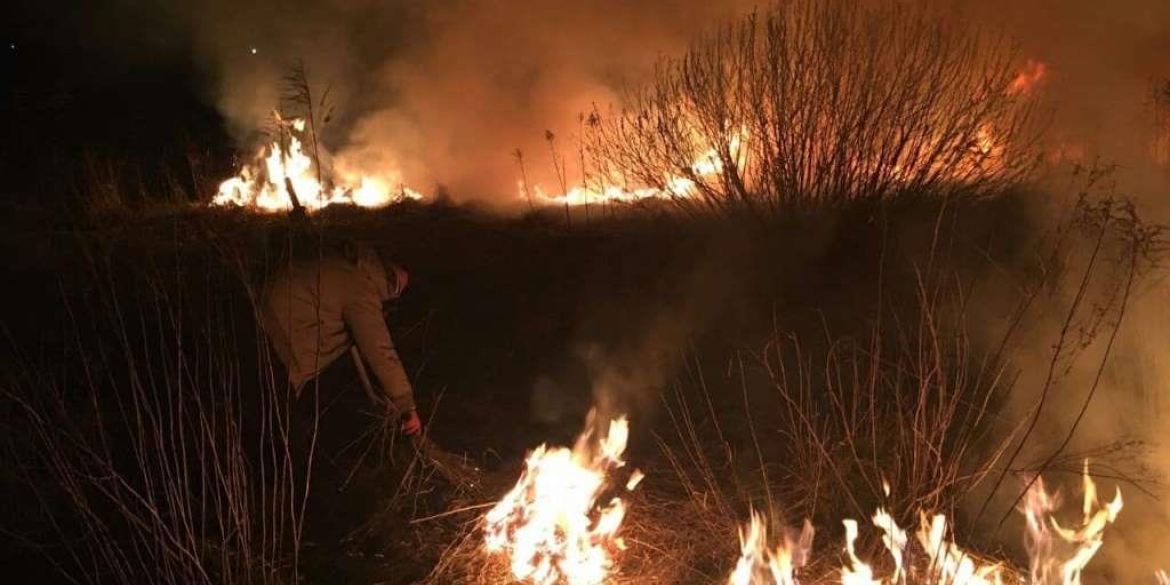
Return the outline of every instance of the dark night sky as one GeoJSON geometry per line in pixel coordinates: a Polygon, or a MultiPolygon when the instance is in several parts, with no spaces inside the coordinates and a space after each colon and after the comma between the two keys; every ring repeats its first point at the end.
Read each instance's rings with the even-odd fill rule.
{"type": "Polygon", "coordinates": [[[85,158],[100,165],[109,165],[149,186],[158,183],[163,173],[184,174],[182,167],[194,151],[207,167],[222,167],[231,155],[218,116],[198,81],[200,77],[190,56],[189,35],[183,24],[149,2],[41,2],[18,0],[7,12],[3,28],[3,81],[0,90],[0,114],[3,118],[2,163],[5,175],[20,177],[0,188],[0,199],[14,202],[48,198],[55,201],[71,197],[78,178],[78,162],[85,158]]]}
{"type": "Polygon", "coordinates": [[[91,65],[110,67],[124,67],[174,61],[174,57],[181,56],[189,36],[187,28],[180,19],[161,8],[166,2],[136,0],[62,1],[17,0],[5,9],[4,39],[9,51],[30,62],[45,60],[56,61],[61,67],[91,65]],[[10,47],[13,42],[17,45],[15,51],[10,47]]]}

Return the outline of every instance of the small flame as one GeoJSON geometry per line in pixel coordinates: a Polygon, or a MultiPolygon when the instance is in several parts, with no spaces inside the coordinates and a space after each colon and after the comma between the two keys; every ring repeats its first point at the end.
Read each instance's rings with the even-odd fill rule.
{"type": "MultiPolygon", "coordinates": [[[[723,159],[717,147],[709,147],[696,157],[689,167],[678,173],[664,177],[662,189],[649,187],[628,189],[612,185],[604,187],[577,186],[560,195],[549,194],[537,184],[531,190],[538,200],[550,204],[575,206],[588,204],[625,203],[656,199],[688,198],[700,193],[696,180],[709,179],[718,176],[724,169],[723,159]]],[[[747,153],[744,147],[748,139],[748,130],[742,128],[737,132],[729,132],[727,136],[727,153],[731,160],[742,166],[747,153]]],[[[526,197],[528,193],[524,181],[518,181],[520,197],[526,197]]]]}
{"type": "Polygon", "coordinates": [[[804,565],[809,555],[814,533],[811,524],[806,521],[797,541],[793,542],[788,535],[774,548],[769,548],[767,533],[764,519],[753,510],[750,524],[746,530],[740,530],[741,555],[733,572],[728,580],[728,585],[749,585],[770,582],[780,585],[798,585],[795,572],[804,565]]]}
{"type": "Polygon", "coordinates": [[[980,563],[969,553],[960,548],[954,541],[947,538],[947,518],[941,514],[936,514],[928,520],[926,514],[922,512],[917,537],[929,560],[927,572],[937,577],[937,582],[941,584],[970,585],[999,585],[1005,581],[1001,565],[980,563]]]}
{"type": "Polygon", "coordinates": [[[626,485],[626,490],[631,491],[635,489],[645,477],[643,473],[639,470],[634,470],[631,475],[626,485]]]}
{"type": "Polygon", "coordinates": [[[841,579],[842,585],[881,585],[883,581],[874,579],[873,569],[856,555],[855,543],[859,535],[858,524],[856,520],[846,518],[843,522],[845,529],[845,549],[846,562],[841,569],[841,579]]]}
{"type": "MultiPolygon", "coordinates": [[[[616,553],[624,549],[624,544],[617,534],[625,515],[625,503],[619,496],[608,497],[610,474],[626,464],[622,458],[628,439],[628,421],[623,417],[610,422],[607,434],[592,444],[590,431],[584,432],[573,449],[540,446],[527,457],[525,470],[516,485],[485,517],[485,549],[492,553],[504,553],[509,556],[512,575],[520,581],[537,584],[597,585],[605,581],[614,569],[616,553]]],[[[627,483],[630,489],[636,486],[643,476],[635,471],[627,483]]]]}
{"type": "MultiPolygon", "coordinates": [[[[872,520],[875,526],[883,532],[882,541],[893,560],[896,569],[891,580],[896,583],[902,580],[904,569],[904,555],[908,540],[906,532],[897,525],[893,517],[882,508],[878,508],[872,520]]],[[[884,487],[888,497],[889,493],[888,483],[884,487]]]]}
{"type": "Polygon", "coordinates": [[[1115,521],[1123,506],[1120,490],[1116,491],[1113,499],[1102,506],[1097,499],[1097,488],[1090,475],[1086,461],[1083,474],[1082,522],[1077,528],[1065,528],[1055,518],[1053,513],[1059,506],[1059,497],[1047,491],[1042,480],[1038,478],[1025,496],[1023,512],[1027,521],[1028,533],[1027,545],[1031,556],[1030,574],[1032,582],[1038,584],[1059,583],[1063,585],[1080,585],[1082,572],[1103,544],[1103,530],[1115,521]]]}
{"type": "Polygon", "coordinates": [[[421,194],[404,186],[394,186],[393,181],[346,170],[344,161],[337,161],[338,170],[332,187],[322,185],[322,178],[311,157],[304,152],[301,138],[307,125],[303,118],[284,120],[277,115],[276,120],[287,143],[283,144],[279,138],[259,150],[253,162],[244,166],[239,175],[221,183],[212,204],[218,206],[235,206],[269,212],[287,211],[293,208],[292,195],[296,196],[298,202],[309,211],[315,211],[332,204],[348,204],[369,208],[379,208],[404,199],[420,200],[421,194]]]}
{"type": "MultiPolygon", "coordinates": [[[[876,576],[873,567],[859,557],[855,546],[860,534],[858,521],[844,519],[845,536],[840,581],[842,585],[902,585],[924,578],[923,582],[935,585],[1003,585],[1008,583],[1026,585],[1080,585],[1082,572],[1102,546],[1104,530],[1115,521],[1122,508],[1120,491],[1105,505],[1098,501],[1096,485],[1089,474],[1086,461],[1082,482],[1083,494],[1080,525],[1067,528],[1055,519],[1060,497],[1045,490],[1039,479],[1029,490],[1021,509],[1026,523],[1026,544],[1031,558],[1029,575],[1018,579],[1001,564],[981,561],[954,542],[946,515],[920,513],[915,548],[910,554],[907,533],[898,526],[891,514],[879,507],[872,520],[882,534],[882,542],[893,561],[893,572],[886,576],[876,576]],[[923,564],[908,564],[908,560],[921,559],[923,564]]],[[[807,563],[813,531],[807,521],[798,546],[787,540],[774,550],[768,549],[763,519],[753,511],[749,526],[740,532],[741,556],[728,581],[729,585],[797,585],[797,571],[807,563]]],[[[1160,570],[1154,575],[1158,585],[1170,585],[1170,574],[1160,570]]]]}

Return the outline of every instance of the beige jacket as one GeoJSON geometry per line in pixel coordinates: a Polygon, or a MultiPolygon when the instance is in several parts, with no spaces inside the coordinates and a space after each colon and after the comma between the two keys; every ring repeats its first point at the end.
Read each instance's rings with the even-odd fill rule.
{"type": "Polygon", "coordinates": [[[288,369],[290,380],[298,395],[305,384],[348,351],[355,342],[389,398],[400,411],[414,409],[413,392],[383,317],[381,304],[392,297],[385,271],[380,261],[364,255],[357,265],[342,258],[331,257],[294,264],[275,273],[265,288],[263,304],[264,327],[279,357],[288,369]]]}

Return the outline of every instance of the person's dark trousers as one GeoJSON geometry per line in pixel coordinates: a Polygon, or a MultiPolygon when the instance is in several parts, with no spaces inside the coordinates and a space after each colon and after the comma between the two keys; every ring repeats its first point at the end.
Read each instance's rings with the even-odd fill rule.
{"type": "Polygon", "coordinates": [[[378,439],[378,429],[384,422],[384,413],[378,411],[368,398],[351,357],[347,352],[331,364],[315,379],[308,381],[294,401],[291,431],[297,444],[293,457],[301,478],[308,469],[309,486],[305,522],[305,539],[325,548],[333,548],[368,517],[374,503],[360,484],[369,476],[368,470],[380,465],[381,448],[369,443],[378,439]]]}

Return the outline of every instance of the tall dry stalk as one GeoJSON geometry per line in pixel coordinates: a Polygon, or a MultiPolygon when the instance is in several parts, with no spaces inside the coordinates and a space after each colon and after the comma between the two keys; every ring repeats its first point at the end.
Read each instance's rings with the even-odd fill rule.
{"type": "Polygon", "coordinates": [[[332,89],[329,85],[317,100],[314,95],[303,59],[299,59],[284,77],[285,90],[282,100],[298,117],[303,117],[306,121],[312,149],[311,157],[317,172],[318,183],[325,186],[324,162],[319,141],[319,132],[332,119],[333,105],[328,101],[332,89]]]}
{"type": "Polygon", "coordinates": [[[578,114],[578,132],[576,140],[577,146],[577,161],[581,182],[580,186],[584,194],[584,203],[585,221],[587,225],[590,220],[589,197],[589,173],[587,163],[585,143],[585,136],[586,124],[589,123],[591,128],[593,121],[593,116],[587,117],[583,114],[578,114]]]}
{"type": "Polygon", "coordinates": [[[520,171],[521,177],[521,183],[522,191],[528,203],[529,211],[534,211],[534,206],[531,193],[531,190],[524,162],[523,153],[521,149],[518,148],[513,151],[513,156],[516,161],[520,171]]]}
{"type": "Polygon", "coordinates": [[[254,324],[210,293],[191,295],[189,286],[208,291],[214,279],[208,274],[191,273],[181,259],[144,268],[146,278],[130,275],[106,252],[87,245],[82,248],[87,255],[89,295],[64,298],[70,342],[57,363],[38,368],[32,361],[3,384],[4,397],[16,406],[16,421],[28,443],[21,453],[30,485],[37,493],[53,531],[67,544],[64,557],[54,559],[72,581],[98,583],[286,583],[296,579],[302,530],[302,493],[290,456],[290,432],[290,421],[288,385],[276,377],[263,338],[252,349],[241,343],[239,332],[255,331],[254,324]]]}
{"type": "Polygon", "coordinates": [[[1034,402],[1029,408],[1022,435],[1017,439],[979,511],[979,516],[985,513],[1010,472],[1026,476],[1023,489],[1019,491],[998,521],[1001,527],[1024,497],[1029,488],[1062,457],[1091,407],[1111,358],[1114,347],[1138,283],[1159,265],[1165,252],[1164,227],[1146,223],[1138,215],[1132,202],[1110,196],[1102,199],[1091,199],[1082,192],[1068,226],[1089,241],[1086,257],[1076,269],[1057,273],[1057,277],[1071,277],[1062,288],[1073,291],[1055,341],[1052,345],[1042,382],[1034,402]],[[1035,463],[1022,465],[1019,461],[1026,448],[1033,447],[1029,442],[1045,415],[1053,396],[1070,376],[1076,361],[1099,337],[1104,339],[1104,345],[1076,414],[1057,444],[1039,446],[1046,453],[1035,463]]]}
{"type": "MultiPolygon", "coordinates": [[[[558,182],[561,194],[568,194],[567,179],[567,172],[564,157],[558,153],[556,146],[556,137],[550,130],[546,130],[545,135],[545,139],[549,146],[553,166],[558,182]]],[[[568,202],[566,200],[565,207],[566,226],[571,227],[571,216],[568,202]]]]}

